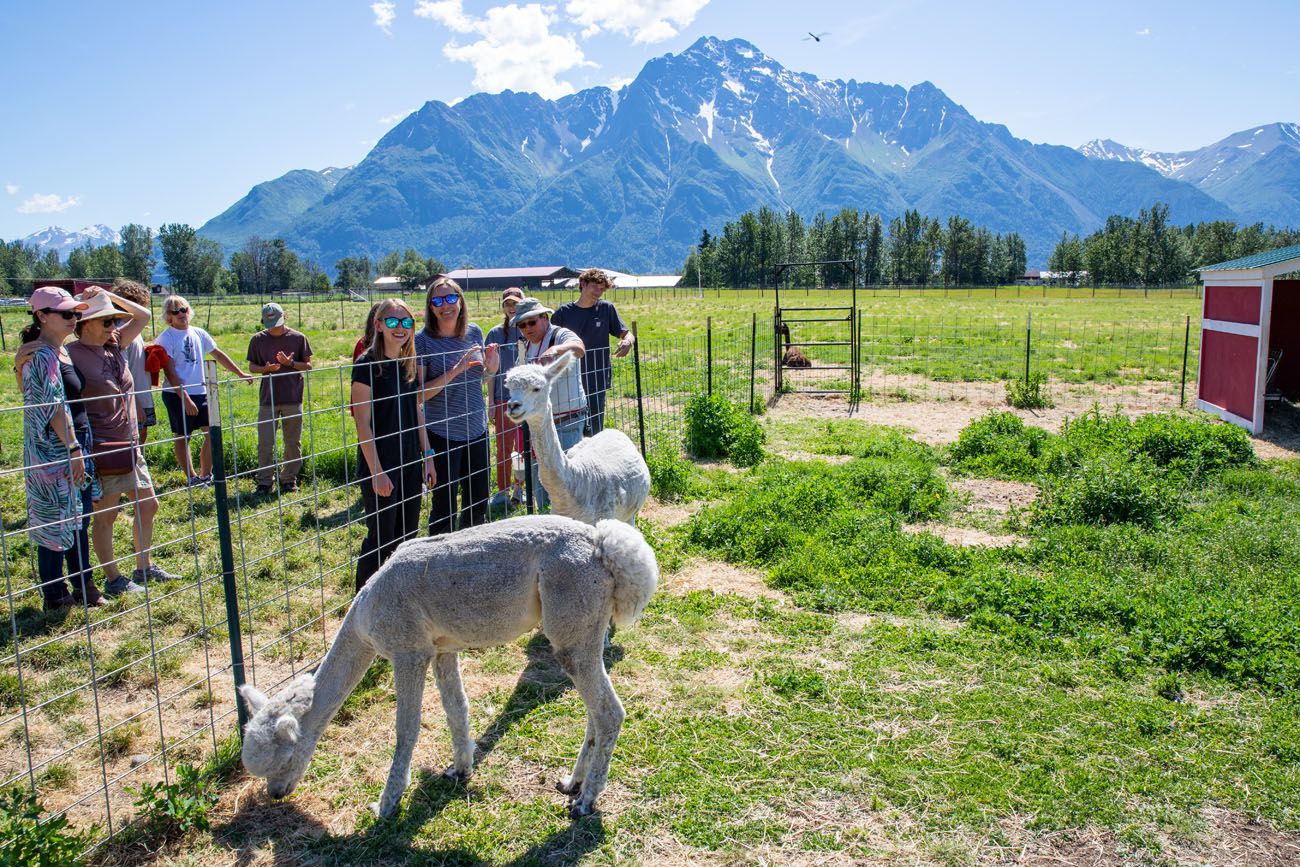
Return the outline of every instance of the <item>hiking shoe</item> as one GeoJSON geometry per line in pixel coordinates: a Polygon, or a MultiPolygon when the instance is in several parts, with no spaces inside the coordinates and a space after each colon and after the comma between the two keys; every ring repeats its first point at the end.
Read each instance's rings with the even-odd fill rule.
{"type": "Polygon", "coordinates": [[[270,494],[274,492],[274,486],[270,483],[258,483],[255,489],[255,494],[263,495],[264,494],[270,494]]]}
{"type": "Polygon", "coordinates": [[[131,575],[131,581],[137,584],[142,585],[150,581],[173,581],[180,580],[183,576],[168,572],[156,564],[151,564],[147,569],[143,570],[138,568],[134,570],[131,575]]]}
{"type": "Polygon", "coordinates": [[[189,478],[188,483],[189,487],[204,487],[210,484],[211,480],[211,476],[195,475],[189,478]]]}
{"type": "Polygon", "coordinates": [[[105,586],[103,594],[111,598],[124,594],[133,594],[145,592],[145,588],[124,576],[120,576],[110,581],[105,586]]]}
{"type": "Polygon", "coordinates": [[[298,484],[296,480],[287,480],[289,481],[282,480],[280,483],[280,488],[281,492],[287,493],[296,491],[298,487],[298,484]]]}

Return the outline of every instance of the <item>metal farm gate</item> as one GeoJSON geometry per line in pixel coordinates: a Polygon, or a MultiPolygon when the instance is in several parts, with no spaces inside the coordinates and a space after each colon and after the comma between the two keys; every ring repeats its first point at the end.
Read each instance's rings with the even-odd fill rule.
{"type": "Polygon", "coordinates": [[[856,303],[856,262],[852,260],[827,260],[809,262],[787,262],[776,265],[776,304],[774,312],[774,365],[776,393],[791,392],[807,394],[849,394],[851,411],[859,398],[860,358],[858,311],[856,303]],[[830,265],[846,266],[850,272],[851,302],[849,306],[820,306],[782,307],[780,281],[788,268],[821,267],[830,265]],[[810,339],[796,339],[791,325],[814,326],[805,330],[810,339]],[[805,355],[804,347],[813,349],[805,355]]]}

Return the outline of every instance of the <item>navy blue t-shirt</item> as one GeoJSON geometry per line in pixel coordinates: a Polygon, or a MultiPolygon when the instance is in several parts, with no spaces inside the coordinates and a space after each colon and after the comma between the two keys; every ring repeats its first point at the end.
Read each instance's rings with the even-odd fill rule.
{"type": "Polygon", "coordinates": [[[561,305],[551,317],[552,323],[569,329],[580,337],[586,350],[581,366],[584,390],[588,395],[608,390],[611,380],[611,366],[610,337],[619,337],[628,330],[612,303],[602,299],[590,308],[580,307],[576,301],[561,305]]]}

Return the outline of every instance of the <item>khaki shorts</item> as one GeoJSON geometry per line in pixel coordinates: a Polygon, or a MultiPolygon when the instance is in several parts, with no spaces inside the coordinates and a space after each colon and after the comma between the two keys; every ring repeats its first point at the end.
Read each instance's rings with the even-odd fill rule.
{"type": "Polygon", "coordinates": [[[115,504],[120,501],[122,495],[128,495],[137,490],[149,489],[153,487],[152,479],[142,456],[138,456],[134,471],[117,475],[102,475],[98,477],[102,491],[101,501],[107,499],[110,503],[115,504]]]}

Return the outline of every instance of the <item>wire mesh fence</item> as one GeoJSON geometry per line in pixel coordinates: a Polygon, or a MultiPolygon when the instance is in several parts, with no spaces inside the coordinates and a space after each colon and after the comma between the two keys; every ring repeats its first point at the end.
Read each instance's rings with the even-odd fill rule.
{"type": "MultiPolygon", "coordinates": [[[[424,352],[414,359],[422,386],[460,369],[424,407],[422,419],[387,413],[377,378],[392,361],[322,362],[308,370],[265,374],[259,386],[208,367],[202,386],[208,400],[210,430],[156,408],[158,425],[131,429],[117,449],[140,457],[123,477],[100,472],[96,497],[83,507],[68,448],[36,461],[30,438],[65,406],[0,386],[0,555],[3,559],[5,628],[0,633],[0,789],[16,785],[35,793],[51,815],[64,814],[103,844],[141,821],[132,790],[144,783],[172,781],[181,763],[198,764],[230,748],[242,721],[234,685],[247,681],[268,692],[318,663],[353,597],[369,552],[436,529],[447,530],[535,509],[521,480],[529,451],[485,386],[491,378],[491,356],[459,368],[465,351],[424,352]],[[32,499],[42,472],[60,477],[64,499],[54,520],[80,550],[75,556],[53,549],[32,499]],[[411,431],[429,423],[436,480],[428,485],[424,442],[411,431]],[[391,496],[380,496],[373,478],[381,469],[394,482],[391,496]],[[105,605],[93,604],[103,590],[115,590],[105,605]],[[364,385],[361,425],[354,401],[364,385]],[[376,447],[362,447],[367,423],[376,447]],[[302,378],[301,395],[288,385],[294,375],[302,378]]],[[[1053,388],[1112,389],[1177,405],[1180,382],[1194,383],[1198,333],[1189,320],[1076,322],[858,314],[851,323],[811,323],[792,329],[791,340],[823,369],[786,370],[788,387],[860,388],[865,400],[978,399],[1029,372],[1044,374],[1053,388]],[[850,382],[844,369],[857,353],[861,382],[850,382]]],[[[753,314],[745,325],[707,326],[703,335],[638,340],[629,356],[612,360],[604,426],[622,430],[647,451],[683,448],[685,405],[693,395],[712,393],[758,412],[777,392],[777,375],[786,346],[774,319],[753,314]]],[[[137,406],[157,393],[146,387],[96,399],[137,406]]],[[[339,342],[355,342],[359,305],[350,305],[339,342]]],[[[94,430],[82,447],[94,450],[94,430]]]]}

